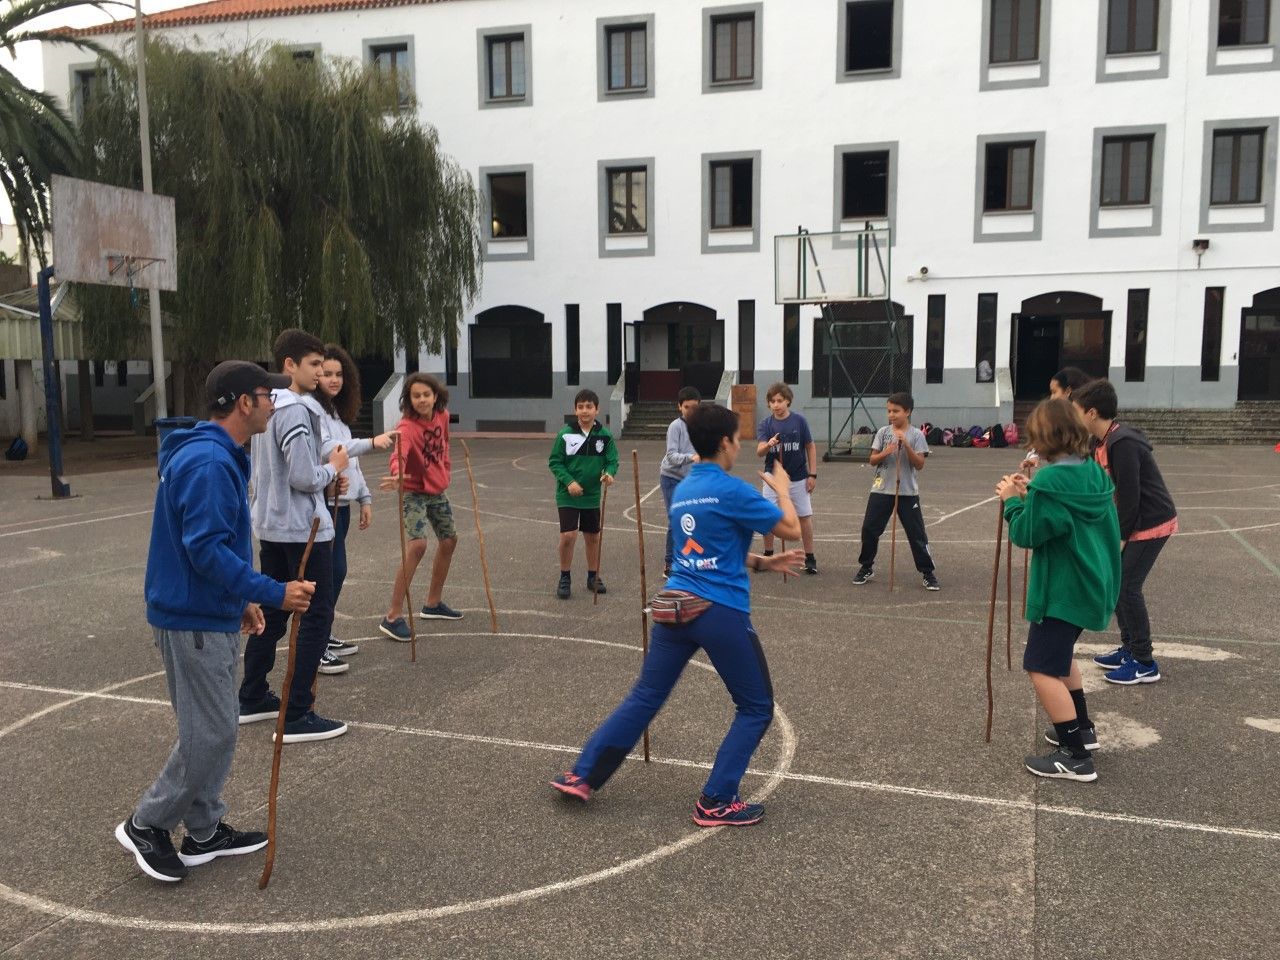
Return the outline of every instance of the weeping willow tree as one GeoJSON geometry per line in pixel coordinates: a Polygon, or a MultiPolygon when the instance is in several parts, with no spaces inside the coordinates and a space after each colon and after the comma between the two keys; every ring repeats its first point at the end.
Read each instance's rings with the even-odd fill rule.
{"type": "MultiPolygon", "coordinates": [[[[477,193],[468,175],[440,151],[435,130],[417,121],[416,110],[396,111],[400,91],[392,79],[353,62],[296,60],[284,47],[256,48],[235,52],[197,50],[154,39],[146,45],[155,192],[176,198],[178,291],[162,294],[167,356],[200,369],[226,357],[264,358],[277,331],[294,325],[344,345],[354,354],[387,354],[398,344],[414,356],[422,344],[434,350],[456,339],[457,323],[478,291],[481,252],[477,193]]],[[[100,76],[82,125],[93,179],[137,189],[141,183],[135,80],[121,70],[100,76]]],[[[78,288],[88,335],[99,355],[120,355],[145,320],[145,300],[117,287],[78,288]]]]}

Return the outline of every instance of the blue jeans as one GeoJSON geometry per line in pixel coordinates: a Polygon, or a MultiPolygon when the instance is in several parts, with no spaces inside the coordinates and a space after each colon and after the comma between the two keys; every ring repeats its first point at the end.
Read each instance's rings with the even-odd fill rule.
{"type": "Polygon", "coordinates": [[[348,568],[346,548],[346,540],[350,525],[352,509],[351,504],[340,504],[336,514],[335,537],[333,543],[332,578],[333,586],[333,602],[335,609],[347,574],[348,568]]]}
{"type": "Polygon", "coordinates": [[[707,654],[737,707],[734,719],[720,747],[703,793],[714,801],[729,802],[738,796],[740,781],[773,717],[774,704],[771,681],[765,656],[747,613],[713,603],[694,623],[676,628],[654,624],[649,651],[638,679],[627,697],[587,742],[572,772],[598,790],[616,771],[665,702],[691,656],[701,647],[707,654]]]}
{"type": "Polygon", "coordinates": [[[674,552],[674,536],[670,524],[669,516],[673,493],[681,480],[664,475],[660,475],[660,487],[665,506],[665,512],[668,522],[665,545],[664,564],[668,569],[672,563],[674,552]]]}

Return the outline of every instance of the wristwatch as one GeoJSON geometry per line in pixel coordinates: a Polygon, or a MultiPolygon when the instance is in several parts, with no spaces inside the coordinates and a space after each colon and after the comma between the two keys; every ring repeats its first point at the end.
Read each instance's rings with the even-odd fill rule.
{"type": "Polygon", "coordinates": [[[808,476],[810,478],[816,479],[818,475],[816,474],[818,473],[809,473],[808,476]]]}

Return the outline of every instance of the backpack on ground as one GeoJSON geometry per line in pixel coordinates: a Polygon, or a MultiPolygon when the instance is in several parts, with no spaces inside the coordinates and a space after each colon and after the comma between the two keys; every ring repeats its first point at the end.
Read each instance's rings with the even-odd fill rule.
{"type": "Polygon", "coordinates": [[[990,447],[995,448],[1004,448],[1008,446],[1005,434],[1004,425],[997,423],[992,426],[988,432],[988,438],[990,447]]]}
{"type": "Polygon", "coordinates": [[[1004,427],[1004,434],[1007,446],[1015,446],[1019,444],[1020,440],[1019,430],[1015,422],[1011,422],[1004,427]]]}
{"type": "Polygon", "coordinates": [[[985,431],[980,426],[974,425],[969,428],[967,432],[971,438],[975,440],[981,438],[985,431]]]}
{"type": "Polygon", "coordinates": [[[958,430],[953,438],[953,446],[960,448],[971,448],[974,444],[974,437],[967,432],[962,430],[958,430]]]}
{"type": "Polygon", "coordinates": [[[16,436],[3,454],[7,461],[21,461],[26,459],[29,451],[29,447],[27,443],[21,436],[16,436]]]}
{"type": "Polygon", "coordinates": [[[926,441],[930,446],[935,446],[944,444],[944,431],[940,428],[927,423],[928,429],[924,430],[926,441]]]}
{"type": "Polygon", "coordinates": [[[941,443],[945,446],[952,446],[954,443],[955,431],[950,428],[941,431],[941,443]]]}

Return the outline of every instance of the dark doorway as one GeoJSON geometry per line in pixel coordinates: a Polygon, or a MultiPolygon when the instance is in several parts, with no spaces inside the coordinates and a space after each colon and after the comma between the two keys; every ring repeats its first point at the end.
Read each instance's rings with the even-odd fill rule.
{"type": "Polygon", "coordinates": [[[655,306],[644,311],[643,321],[635,327],[635,350],[628,359],[636,365],[636,399],[641,400],[673,401],[682,386],[694,386],[707,399],[713,398],[717,393],[724,370],[724,323],[709,306],[689,302],[673,302],[655,306]]]}
{"type": "Polygon", "coordinates": [[[1054,373],[1066,366],[1074,366],[1095,377],[1108,376],[1110,355],[1111,311],[1103,310],[1101,299],[1084,293],[1060,291],[1041,295],[1023,301],[1021,312],[1014,315],[1011,330],[1012,348],[1011,353],[1015,400],[1037,400],[1048,394],[1048,383],[1054,373]]]}
{"type": "Polygon", "coordinates": [[[1242,310],[1239,358],[1238,399],[1244,401],[1280,401],[1280,286],[1261,292],[1254,296],[1251,306],[1242,310]]]}

